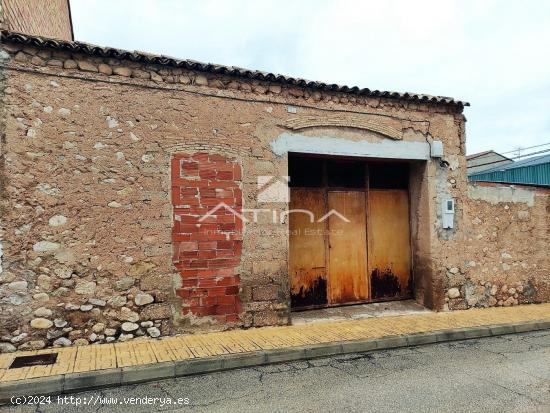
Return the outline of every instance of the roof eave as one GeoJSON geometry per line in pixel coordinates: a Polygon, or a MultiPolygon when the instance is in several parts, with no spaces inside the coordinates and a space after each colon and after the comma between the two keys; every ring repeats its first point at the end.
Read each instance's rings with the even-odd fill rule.
{"type": "Polygon", "coordinates": [[[100,46],[76,41],[67,41],[30,35],[1,29],[0,33],[2,42],[9,42],[48,48],[59,50],[120,59],[127,59],[138,62],[184,68],[207,73],[231,75],[242,78],[266,81],[320,90],[338,92],[368,97],[376,97],[420,103],[451,106],[461,108],[471,105],[467,102],[443,96],[436,96],[404,92],[406,93],[372,90],[367,88],[351,87],[343,85],[330,84],[261,71],[245,69],[232,66],[227,66],[173,58],[167,56],[100,46]]]}

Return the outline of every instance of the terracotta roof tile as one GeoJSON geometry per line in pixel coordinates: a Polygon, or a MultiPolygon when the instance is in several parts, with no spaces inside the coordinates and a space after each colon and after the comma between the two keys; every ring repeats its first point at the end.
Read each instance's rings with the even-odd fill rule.
{"type": "Polygon", "coordinates": [[[403,93],[368,89],[355,86],[351,87],[343,85],[330,84],[256,70],[251,70],[237,67],[198,62],[190,59],[183,60],[163,55],[159,55],[136,51],[130,51],[108,47],[102,47],[87,43],[75,41],[65,41],[24,34],[10,31],[1,30],[1,41],[48,48],[76,53],[81,53],[119,59],[128,59],[132,61],[177,67],[209,73],[222,74],[243,78],[282,83],[287,85],[303,87],[320,90],[340,92],[369,97],[381,97],[423,103],[441,104],[461,107],[470,106],[468,102],[457,100],[450,97],[411,93],[403,93]]]}

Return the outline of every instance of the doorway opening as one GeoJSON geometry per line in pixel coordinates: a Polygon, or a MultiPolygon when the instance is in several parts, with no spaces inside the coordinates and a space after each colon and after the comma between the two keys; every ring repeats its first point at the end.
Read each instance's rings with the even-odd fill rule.
{"type": "Polygon", "coordinates": [[[291,290],[291,306],[293,310],[299,310],[386,301],[410,299],[413,294],[413,286],[410,229],[409,174],[409,163],[401,161],[363,160],[340,158],[297,155],[291,154],[289,158],[290,194],[289,237],[289,271],[291,290]]]}

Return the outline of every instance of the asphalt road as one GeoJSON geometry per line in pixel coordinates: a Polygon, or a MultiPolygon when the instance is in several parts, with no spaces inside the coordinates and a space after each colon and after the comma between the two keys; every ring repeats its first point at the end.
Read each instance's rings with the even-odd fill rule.
{"type": "Polygon", "coordinates": [[[531,333],[342,356],[237,370],[218,373],[73,394],[73,401],[60,406],[54,396],[50,405],[3,407],[9,412],[142,412],[165,411],[230,412],[437,412],[550,412],[550,331],[531,333]],[[130,397],[139,398],[141,403],[145,403],[146,397],[158,398],[155,404],[141,405],[128,401],[130,397]],[[177,403],[179,397],[182,404],[187,397],[189,404],[176,407],[165,403],[167,399],[177,403]],[[76,406],[77,401],[91,405],[76,406]]]}

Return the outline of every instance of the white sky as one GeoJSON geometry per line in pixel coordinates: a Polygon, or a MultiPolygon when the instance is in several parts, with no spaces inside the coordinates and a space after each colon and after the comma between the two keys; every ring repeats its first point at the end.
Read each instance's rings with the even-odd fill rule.
{"type": "Polygon", "coordinates": [[[467,153],[491,149],[503,151],[550,142],[550,1],[416,0],[391,1],[257,0],[179,0],[71,0],[75,39],[101,45],[163,54],[176,57],[262,70],[310,79],[374,89],[450,96],[470,102],[472,106],[464,110],[467,118],[467,153]]]}

